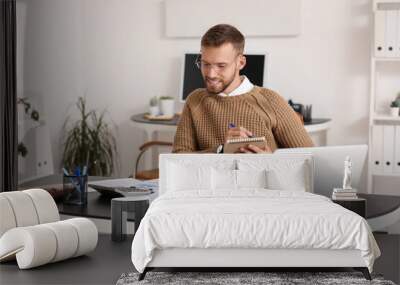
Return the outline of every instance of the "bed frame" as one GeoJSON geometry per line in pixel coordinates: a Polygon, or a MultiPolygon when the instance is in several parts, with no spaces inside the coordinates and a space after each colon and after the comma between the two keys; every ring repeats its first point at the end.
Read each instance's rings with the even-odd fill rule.
{"type": "Polygon", "coordinates": [[[235,249],[237,248],[218,249],[170,248],[172,249],[155,250],[153,259],[139,276],[139,280],[143,280],[147,272],[157,268],[231,268],[237,271],[244,271],[256,268],[262,269],[281,268],[341,268],[348,267],[362,272],[367,281],[372,279],[359,250],[340,250],[318,249],[235,249]]]}

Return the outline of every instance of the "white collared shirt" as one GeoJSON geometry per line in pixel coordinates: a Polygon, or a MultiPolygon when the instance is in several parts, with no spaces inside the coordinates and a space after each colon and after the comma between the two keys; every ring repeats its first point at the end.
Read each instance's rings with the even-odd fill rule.
{"type": "Polygon", "coordinates": [[[244,74],[242,77],[243,79],[241,83],[238,87],[228,94],[226,94],[222,92],[217,95],[225,97],[228,96],[234,96],[241,95],[245,93],[250,92],[253,88],[254,86],[250,81],[244,74]]]}

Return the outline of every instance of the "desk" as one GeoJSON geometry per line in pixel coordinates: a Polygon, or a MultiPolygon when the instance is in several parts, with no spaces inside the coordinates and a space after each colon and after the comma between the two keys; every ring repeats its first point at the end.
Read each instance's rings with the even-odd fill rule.
{"type": "MultiPolygon", "coordinates": [[[[155,121],[144,118],[145,113],[142,113],[131,116],[130,120],[134,126],[145,131],[145,142],[155,140],[157,140],[157,132],[162,131],[172,132],[175,133],[177,125],[179,120],[179,116],[175,115],[173,119],[169,121],[155,121]]],[[[313,141],[316,146],[323,146],[327,144],[327,132],[330,127],[331,119],[321,118],[316,118],[309,122],[304,124],[304,127],[311,137],[313,141]]],[[[154,154],[154,149],[151,149],[147,155],[145,152],[145,163],[146,169],[150,169],[154,167],[153,162],[157,160],[154,154]]]]}

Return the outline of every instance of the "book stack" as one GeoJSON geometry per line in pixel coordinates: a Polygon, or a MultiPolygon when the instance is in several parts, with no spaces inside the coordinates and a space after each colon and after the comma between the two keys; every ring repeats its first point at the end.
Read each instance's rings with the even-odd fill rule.
{"type": "Polygon", "coordinates": [[[332,199],[337,200],[351,200],[358,199],[357,192],[357,190],[355,189],[350,189],[334,188],[333,191],[332,195],[332,199]]]}

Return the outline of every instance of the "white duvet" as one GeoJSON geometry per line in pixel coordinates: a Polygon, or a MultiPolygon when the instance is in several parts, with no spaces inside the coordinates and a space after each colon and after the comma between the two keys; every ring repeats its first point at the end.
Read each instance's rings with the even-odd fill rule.
{"type": "Polygon", "coordinates": [[[251,189],[232,192],[220,193],[218,197],[195,191],[190,191],[166,193],[155,200],[151,205],[141,223],[132,243],[132,261],[136,269],[141,273],[152,258],[155,249],[175,248],[271,248],[278,249],[282,248],[297,249],[359,249],[366,265],[372,273],[373,262],[380,255],[380,251],[365,219],[354,213],[339,206],[326,197],[305,192],[251,189]]]}

